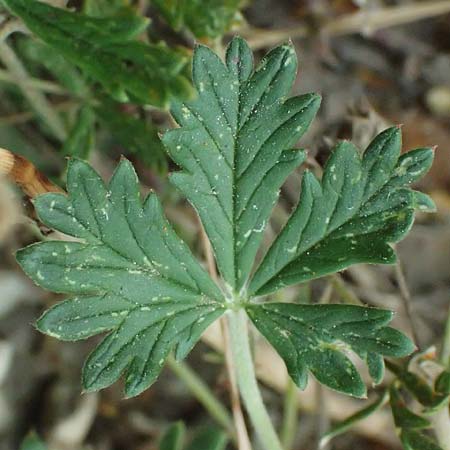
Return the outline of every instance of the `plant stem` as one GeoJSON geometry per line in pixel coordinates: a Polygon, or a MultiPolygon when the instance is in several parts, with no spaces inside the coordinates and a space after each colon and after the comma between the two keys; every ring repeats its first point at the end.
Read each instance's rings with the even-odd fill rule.
{"type": "Polygon", "coordinates": [[[362,302],[359,299],[348,287],[345,282],[339,274],[335,274],[330,277],[330,281],[337,294],[341,297],[344,302],[348,304],[361,306],[362,302]]]}
{"type": "MultiPolygon", "coordinates": [[[[448,408],[443,408],[432,416],[432,421],[438,441],[443,450],[450,450],[450,442],[448,438],[448,425],[450,422],[450,414],[448,408]]],[[[440,362],[448,371],[450,368],[450,310],[449,310],[445,326],[444,334],[442,342],[442,346],[439,357],[440,362]]]]}
{"type": "Polygon", "coordinates": [[[448,369],[450,368],[450,309],[447,317],[442,346],[440,357],[440,360],[443,365],[448,369]]]}
{"type": "Polygon", "coordinates": [[[206,383],[185,363],[180,361],[176,361],[173,356],[169,356],[167,361],[168,365],[175,375],[183,381],[195,397],[204,407],[215,421],[226,430],[228,431],[233,440],[236,440],[232,418],[227,410],[222,404],[214,395],[206,383]]]}
{"type": "MultiPolygon", "coordinates": [[[[228,323],[224,317],[219,318],[222,335],[225,361],[230,387],[230,398],[233,415],[234,424],[237,436],[238,450],[251,450],[251,444],[241,406],[240,398],[237,384],[233,358],[229,343],[229,328],[228,323]]],[[[218,275],[211,244],[201,223],[199,223],[202,241],[207,264],[208,270],[213,280],[218,284],[218,275]]]]}
{"type": "Polygon", "coordinates": [[[284,411],[283,424],[281,432],[281,439],[283,447],[287,450],[291,449],[296,435],[298,418],[298,406],[297,387],[290,377],[288,377],[284,399],[284,411]]]}
{"type": "MultiPolygon", "coordinates": [[[[61,95],[67,95],[68,91],[59,85],[55,83],[49,81],[37,79],[29,77],[28,79],[22,81],[22,85],[30,88],[40,90],[44,92],[49,93],[61,95]]],[[[6,70],[0,69],[0,81],[9,83],[18,85],[18,79],[13,75],[6,70]]]]}
{"type": "Polygon", "coordinates": [[[39,90],[34,87],[30,86],[30,78],[25,68],[20,60],[16,55],[14,51],[5,41],[12,33],[17,32],[27,33],[27,29],[21,21],[15,19],[1,24],[0,31],[0,59],[9,71],[12,77],[16,79],[16,83],[33,108],[42,118],[46,123],[53,135],[61,141],[65,141],[67,134],[63,122],[57,113],[53,111],[45,96],[39,90]]]}
{"type": "Polygon", "coordinates": [[[416,345],[420,348],[423,348],[420,341],[420,338],[416,330],[414,316],[412,308],[412,297],[407,284],[405,275],[403,270],[403,266],[399,257],[395,266],[395,274],[400,294],[411,329],[411,333],[416,345]]]}
{"type": "Polygon", "coordinates": [[[226,365],[230,386],[230,395],[231,405],[238,442],[238,450],[251,450],[252,448],[241,404],[236,376],[235,360],[233,358],[232,350],[229,345],[230,339],[230,335],[229,324],[223,316],[220,320],[221,330],[224,343],[224,353],[226,365]]]}
{"type": "MultiPolygon", "coordinates": [[[[36,115],[35,111],[25,111],[2,116],[0,116],[0,126],[9,125],[18,125],[23,124],[31,120],[35,119],[36,115]]],[[[79,102],[72,100],[68,100],[61,102],[51,104],[55,111],[60,112],[66,112],[70,110],[80,106],[79,102]]]]}
{"type": "Polygon", "coordinates": [[[328,415],[327,400],[325,394],[324,387],[317,383],[316,392],[317,413],[316,418],[316,427],[315,425],[317,435],[316,448],[322,450],[329,450],[330,448],[329,442],[324,445],[321,445],[321,437],[327,433],[330,427],[330,421],[328,415]]]}
{"type": "Polygon", "coordinates": [[[263,443],[267,450],[282,450],[282,446],[273,426],[270,418],[262,400],[261,394],[258,387],[250,347],[246,312],[242,310],[237,311],[230,311],[228,314],[228,319],[230,335],[230,341],[239,389],[248,414],[261,442],[263,443]]]}

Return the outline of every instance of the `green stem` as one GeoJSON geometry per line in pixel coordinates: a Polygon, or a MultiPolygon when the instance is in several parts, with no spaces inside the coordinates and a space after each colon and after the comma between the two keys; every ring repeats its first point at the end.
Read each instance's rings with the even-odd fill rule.
{"type": "Polygon", "coordinates": [[[447,368],[450,368],[450,310],[449,310],[444,333],[440,358],[441,363],[447,368]]]}
{"type": "Polygon", "coordinates": [[[362,302],[359,299],[347,286],[345,282],[339,274],[335,274],[330,277],[331,284],[337,293],[345,302],[349,304],[361,306],[362,302]]]}
{"type": "Polygon", "coordinates": [[[297,387],[290,377],[288,377],[284,400],[284,410],[283,425],[281,431],[281,439],[283,446],[287,450],[289,450],[293,445],[297,429],[298,415],[298,406],[297,387]]]}
{"type": "Polygon", "coordinates": [[[236,438],[234,428],[233,421],[228,411],[214,395],[206,383],[185,363],[180,361],[176,361],[172,355],[167,359],[168,365],[177,377],[183,381],[192,393],[208,412],[215,421],[226,430],[227,430],[234,441],[236,438]]]}
{"type": "Polygon", "coordinates": [[[248,414],[261,442],[263,443],[267,450],[282,450],[281,444],[272,424],[271,420],[265,407],[259,390],[253,364],[249,341],[247,321],[247,316],[243,310],[237,311],[230,311],[228,316],[230,331],[230,341],[239,389],[248,414]]]}

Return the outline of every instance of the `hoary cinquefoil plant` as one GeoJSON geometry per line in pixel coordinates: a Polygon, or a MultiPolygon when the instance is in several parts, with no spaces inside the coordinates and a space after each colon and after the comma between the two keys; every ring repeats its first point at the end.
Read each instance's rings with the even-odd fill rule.
{"type": "Polygon", "coordinates": [[[255,269],[254,262],[267,223],[283,182],[305,159],[305,151],[292,148],[308,128],[319,107],[320,99],[315,93],[288,98],[298,68],[294,47],[285,44],[271,51],[254,71],[252,53],[245,41],[236,37],[227,48],[225,63],[206,46],[197,46],[193,57],[193,81],[198,93],[196,100],[173,105],[172,115],[180,127],[166,133],[162,139],[172,159],[183,169],[171,175],[171,182],[180,189],[196,210],[210,239],[221,278],[219,285],[214,282],[167,222],[155,193],[142,200],[136,175],[129,161],[122,160],[107,185],[88,164],[80,160],[70,160],[67,177],[68,195],[48,194],[38,197],[34,205],[41,220],[49,227],[77,239],[39,243],[19,251],[17,257],[25,272],[41,287],[71,296],[45,313],[37,322],[38,329],[61,340],[74,341],[106,332],[106,336],[88,358],[83,369],[83,384],[87,392],[106,388],[124,374],[126,397],[138,395],[156,380],[171,350],[179,360],[185,357],[209,325],[223,315],[227,316],[240,391],[249,415],[267,449],[281,449],[257,388],[248,337],[248,318],[284,359],[290,376],[302,390],[306,386],[309,373],[331,389],[360,398],[367,393],[362,378],[346,354],[350,351],[364,360],[375,383],[382,381],[384,370],[383,357],[403,357],[413,352],[414,344],[400,332],[387,326],[394,314],[389,310],[347,305],[310,305],[272,302],[269,295],[285,287],[315,279],[358,263],[394,264],[396,257],[391,244],[403,238],[411,227],[415,209],[433,210],[433,202],[425,195],[407,187],[429,169],[434,155],[430,148],[417,149],[401,155],[401,130],[397,127],[389,128],[376,137],[363,154],[348,141],[339,143],[332,152],[321,179],[305,170],[298,206],[255,269]]]}

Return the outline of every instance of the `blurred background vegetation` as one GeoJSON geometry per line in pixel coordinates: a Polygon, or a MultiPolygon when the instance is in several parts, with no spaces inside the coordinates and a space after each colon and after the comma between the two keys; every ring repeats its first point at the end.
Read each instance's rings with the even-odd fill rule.
{"type": "MultiPolygon", "coordinates": [[[[318,172],[337,139],[350,138],[363,149],[375,134],[391,124],[403,124],[404,149],[437,145],[435,166],[419,187],[431,195],[439,208],[436,215],[419,217],[411,235],[398,246],[402,268],[357,266],[339,275],[287,290],[284,300],[302,302],[331,301],[359,302],[397,310],[396,326],[414,336],[420,351],[409,364],[407,376],[396,368],[372,399],[395,379],[399,389],[409,391],[398,402],[402,410],[405,401],[417,413],[429,412],[436,397],[423,399],[408,379],[423,380],[436,395],[436,373],[449,366],[450,206],[450,1],[370,0],[49,0],[44,2],[60,9],[50,11],[36,0],[6,0],[0,3],[0,145],[34,164],[40,173],[64,188],[66,157],[86,158],[107,179],[122,154],[135,164],[145,193],[154,188],[162,197],[168,217],[199,257],[203,257],[201,230],[192,210],[167,180],[167,172],[177,169],[168,160],[158,136],[174,124],[168,112],[172,103],[194,96],[190,80],[190,59],[195,42],[205,43],[220,53],[235,32],[248,39],[258,58],[275,45],[292,38],[299,56],[300,69],[295,92],[320,92],[324,100],[318,117],[300,145],[309,151],[307,166],[318,172]]],[[[0,160],[0,450],[17,449],[27,432],[34,429],[53,449],[138,450],[175,450],[169,439],[181,439],[183,425],[168,426],[179,420],[187,425],[186,445],[193,450],[217,450],[228,444],[225,432],[204,433],[204,427],[224,427],[207,412],[184,376],[168,368],[160,380],[140,397],[122,402],[120,384],[99,393],[80,396],[80,368],[94,341],[66,344],[38,334],[31,325],[45,308],[61,299],[32,285],[15,264],[14,251],[45,236],[50,232],[36,224],[31,201],[7,179],[9,167],[0,160]],[[167,439],[159,444],[162,435],[169,428],[167,439]]],[[[338,422],[368,404],[325,391],[312,383],[305,393],[299,393],[287,384],[283,365],[261,342],[254,342],[264,395],[274,420],[292,450],[318,449],[320,437],[338,422]]],[[[382,401],[371,415],[322,447],[330,449],[388,450],[401,448],[390,411],[382,401]]],[[[187,362],[223,404],[229,406],[229,385],[219,347],[200,343],[187,362]]],[[[284,223],[298,196],[302,168],[287,180],[266,236],[267,243],[284,223]]],[[[423,434],[433,436],[444,450],[450,449],[450,426],[447,397],[423,434]]],[[[30,438],[28,450],[42,448],[36,438],[30,438]]]]}

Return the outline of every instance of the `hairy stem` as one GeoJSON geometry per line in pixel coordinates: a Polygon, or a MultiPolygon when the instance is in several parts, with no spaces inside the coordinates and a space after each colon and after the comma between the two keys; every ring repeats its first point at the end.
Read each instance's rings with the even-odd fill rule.
{"type": "MultiPolygon", "coordinates": [[[[225,361],[230,387],[230,398],[233,415],[234,425],[236,430],[238,447],[239,450],[251,450],[251,444],[241,406],[240,398],[237,384],[233,359],[229,343],[229,335],[228,324],[225,318],[219,318],[222,335],[225,361]]],[[[218,284],[218,275],[211,244],[208,238],[201,222],[199,223],[201,234],[202,242],[206,259],[208,270],[213,280],[218,284]]]]}
{"type": "Polygon", "coordinates": [[[245,406],[252,423],[260,440],[267,450],[282,450],[281,444],[272,424],[271,420],[265,407],[257,383],[250,347],[248,331],[247,316],[243,310],[237,311],[230,311],[228,315],[228,319],[230,335],[230,341],[239,389],[245,406]]]}
{"type": "Polygon", "coordinates": [[[170,368],[177,377],[185,383],[194,396],[203,406],[206,409],[213,419],[229,433],[234,441],[236,438],[234,430],[233,421],[228,411],[214,395],[204,381],[185,363],[180,361],[176,361],[173,356],[170,356],[167,361],[170,368]]]}
{"type": "Polygon", "coordinates": [[[230,340],[229,325],[225,318],[220,318],[220,322],[223,339],[225,344],[224,349],[226,365],[230,384],[230,397],[236,431],[237,432],[238,446],[238,450],[251,450],[251,444],[241,404],[236,376],[235,361],[234,362],[232,351],[229,344],[230,340]]]}

